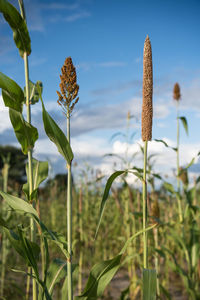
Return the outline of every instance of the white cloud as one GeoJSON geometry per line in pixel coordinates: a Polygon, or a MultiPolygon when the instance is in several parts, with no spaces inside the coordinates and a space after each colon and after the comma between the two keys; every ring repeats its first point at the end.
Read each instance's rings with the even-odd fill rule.
{"type": "Polygon", "coordinates": [[[9,116],[9,109],[6,107],[5,107],[1,94],[0,97],[0,132],[1,134],[5,131],[12,128],[12,127],[9,116]]]}

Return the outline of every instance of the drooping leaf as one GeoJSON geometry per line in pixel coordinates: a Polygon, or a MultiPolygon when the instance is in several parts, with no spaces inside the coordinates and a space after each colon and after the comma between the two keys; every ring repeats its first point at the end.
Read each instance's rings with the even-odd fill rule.
{"type": "Polygon", "coordinates": [[[120,254],[124,254],[128,246],[135,238],[141,234],[150,230],[156,227],[157,225],[158,224],[154,224],[150,226],[145,229],[143,229],[137,232],[128,239],[124,245],[121,251],[120,250],[120,254]]]}
{"type": "Polygon", "coordinates": [[[23,186],[23,190],[26,195],[27,199],[30,201],[36,198],[37,196],[37,191],[40,184],[47,178],[48,174],[48,162],[39,161],[33,158],[32,160],[33,178],[33,191],[31,195],[29,195],[29,177],[28,166],[28,162],[26,165],[27,183],[26,182],[23,186]]]}
{"type": "Polygon", "coordinates": [[[25,154],[27,154],[29,150],[33,148],[35,143],[38,138],[38,133],[37,128],[36,128],[24,120],[23,115],[19,112],[15,110],[10,108],[9,111],[10,119],[15,132],[15,134],[22,148],[22,152],[25,154]]]}
{"type": "Polygon", "coordinates": [[[181,120],[181,121],[187,135],[188,135],[188,125],[186,117],[182,116],[178,118],[181,120]]]}
{"type": "Polygon", "coordinates": [[[48,113],[45,108],[44,103],[42,99],[42,91],[38,84],[37,86],[38,90],[42,103],[43,117],[43,122],[45,131],[50,140],[55,144],[57,148],[60,153],[64,158],[67,162],[70,165],[73,159],[73,153],[70,145],[64,133],[63,132],[53,119],[48,113]]]}
{"type": "Polygon", "coordinates": [[[113,182],[117,177],[125,173],[125,171],[117,171],[115,172],[111,175],[107,181],[104,192],[101,203],[99,215],[97,226],[96,232],[95,235],[95,239],[96,239],[99,228],[103,214],[105,207],[106,202],[108,198],[110,189],[113,182]]]}
{"type": "Polygon", "coordinates": [[[164,140],[160,139],[155,139],[156,142],[160,142],[163,143],[166,147],[170,147],[168,145],[164,140]]]}
{"type": "Polygon", "coordinates": [[[133,170],[137,168],[132,168],[134,169],[129,169],[121,171],[117,171],[112,174],[108,179],[105,187],[103,196],[101,202],[100,208],[99,215],[96,232],[95,235],[95,239],[96,239],[100,225],[104,211],[107,200],[109,195],[110,189],[114,180],[118,177],[124,174],[129,173],[133,174],[134,175],[142,181],[143,181],[143,179],[140,172],[136,172],[133,170]]]}
{"type": "Polygon", "coordinates": [[[7,193],[0,191],[0,193],[1,195],[9,206],[18,213],[28,213],[33,215],[38,218],[38,214],[36,210],[34,209],[32,205],[25,201],[17,197],[11,195],[7,193]]]}
{"type": "Polygon", "coordinates": [[[24,95],[22,90],[18,84],[14,81],[8,77],[4,74],[0,72],[0,88],[2,88],[2,95],[4,102],[5,106],[16,110],[22,113],[23,104],[24,100],[24,95]]]}
{"type": "Polygon", "coordinates": [[[118,255],[112,259],[95,264],[92,268],[85,288],[83,292],[80,296],[77,297],[77,299],[88,299],[86,300],[94,299],[98,299],[103,293],[106,287],[109,283],[119,268],[120,266],[121,255],[118,255]]]}
{"type": "Polygon", "coordinates": [[[0,12],[4,14],[3,15],[5,19],[8,23],[13,31],[13,37],[16,45],[19,50],[20,56],[23,58],[25,51],[29,56],[31,52],[31,43],[29,34],[25,20],[22,17],[18,11],[15,7],[5,0],[0,0],[0,12]]]}
{"type": "Polygon", "coordinates": [[[147,269],[143,269],[143,300],[155,300],[156,298],[156,272],[155,270],[147,269]]]}
{"type": "MultiPolygon", "coordinates": [[[[29,81],[29,98],[30,104],[34,105],[35,104],[39,101],[40,95],[39,97],[38,87],[39,85],[42,89],[42,85],[43,86],[41,81],[37,81],[36,84],[34,83],[30,80],[29,81]]],[[[26,104],[26,87],[24,87],[24,96],[25,100],[24,100],[26,104]]]]}

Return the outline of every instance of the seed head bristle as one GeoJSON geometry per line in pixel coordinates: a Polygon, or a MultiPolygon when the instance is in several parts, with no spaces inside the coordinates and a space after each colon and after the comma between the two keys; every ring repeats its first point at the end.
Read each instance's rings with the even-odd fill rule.
{"type": "Polygon", "coordinates": [[[65,61],[63,66],[61,69],[60,81],[61,80],[59,87],[60,87],[61,94],[58,90],[57,93],[59,98],[57,101],[59,105],[61,105],[65,113],[67,113],[71,114],[76,103],[78,102],[79,98],[77,97],[79,89],[79,85],[77,83],[76,70],[73,64],[71,57],[67,57],[65,61]]]}
{"type": "Polygon", "coordinates": [[[173,91],[173,96],[174,100],[179,101],[181,99],[180,88],[179,84],[177,83],[175,83],[173,91]]]}
{"type": "Polygon", "coordinates": [[[153,108],[152,104],[153,86],[153,78],[152,57],[152,53],[150,40],[147,34],[144,45],[143,64],[143,94],[142,115],[142,140],[145,141],[150,141],[152,138],[152,128],[153,108]]]}

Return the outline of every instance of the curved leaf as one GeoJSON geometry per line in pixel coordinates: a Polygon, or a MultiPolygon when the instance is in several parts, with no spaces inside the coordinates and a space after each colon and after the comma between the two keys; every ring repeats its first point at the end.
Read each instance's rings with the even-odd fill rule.
{"type": "Polygon", "coordinates": [[[179,118],[181,121],[187,135],[188,135],[188,126],[187,119],[183,116],[179,117],[179,118]]]}
{"type": "Polygon", "coordinates": [[[70,145],[65,135],[53,119],[48,113],[45,109],[43,101],[42,102],[43,116],[43,120],[45,131],[50,140],[56,145],[58,150],[67,162],[70,165],[73,159],[73,153],[70,145]]]}
{"type": "Polygon", "coordinates": [[[30,55],[31,51],[31,43],[29,34],[25,20],[22,17],[18,11],[15,7],[5,0],[0,0],[0,12],[4,14],[3,15],[5,19],[9,24],[11,28],[13,31],[13,37],[16,45],[19,50],[20,56],[23,57],[25,52],[29,55],[30,55]]]}
{"type": "Polygon", "coordinates": [[[49,292],[51,295],[54,285],[57,283],[64,277],[67,276],[67,262],[57,258],[53,260],[50,265],[47,274],[46,285],[49,292]]]}
{"type": "Polygon", "coordinates": [[[36,128],[24,120],[23,115],[19,112],[11,108],[9,110],[10,119],[15,132],[15,134],[22,148],[22,152],[25,154],[27,154],[29,150],[33,148],[36,140],[38,139],[38,133],[37,128],[36,128]]]}
{"type": "Polygon", "coordinates": [[[105,207],[106,202],[108,198],[110,189],[113,182],[117,177],[125,173],[127,171],[117,171],[115,172],[111,175],[107,181],[104,192],[103,197],[101,203],[99,215],[97,227],[95,235],[95,239],[96,239],[99,228],[103,214],[105,207]]]}
{"type": "Polygon", "coordinates": [[[10,78],[6,76],[6,75],[0,72],[0,88],[2,88],[2,95],[4,102],[5,106],[16,110],[22,113],[24,98],[24,94],[22,90],[18,84],[10,78]]]}
{"type": "Polygon", "coordinates": [[[121,171],[117,171],[112,174],[107,181],[104,191],[104,193],[101,202],[99,215],[96,232],[95,235],[95,239],[96,239],[100,225],[104,211],[106,202],[108,198],[110,189],[114,180],[119,176],[123,174],[130,173],[134,175],[140,179],[142,181],[144,180],[139,172],[136,172],[133,170],[138,168],[132,168],[134,169],[129,169],[121,171]]]}
{"type": "Polygon", "coordinates": [[[33,215],[38,218],[38,214],[36,210],[34,209],[32,205],[25,201],[17,197],[11,195],[4,192],[0,191],[0,194],[4,199],[9,206],[14,210],[18,212],[24,213],[28,213],[33,215]]]}
{"type": "Polygon", "coordinates": [[[95,264],[92,268],[85,288],[83,292],[80,296],[77,297],[77,299],[85,299],[89,300],[90,299],[97,299],[103,294],[104,290],[111,280],[119,268],[120,266],[121,255],[118,255],[112,259],[95,264]]]}

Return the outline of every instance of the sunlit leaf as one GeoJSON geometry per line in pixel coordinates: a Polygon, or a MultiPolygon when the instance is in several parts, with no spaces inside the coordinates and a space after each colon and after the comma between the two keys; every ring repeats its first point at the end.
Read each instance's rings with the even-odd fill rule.
{"type": "Polygon", "coordinates": [[[34,209],[32,205],[25,201],[17,197],[11,195],[4,192],[0,191],[0,195],[3,197],[6,202],[11,208],[17,212],[22,213],[28,213],[33,215],[37,217],[38,219],[38,214],[36,210],[34,209]]]}
{"type": "Polygon", "coordinates": [[[19,50],[21,57],[23,57],[25,52],[29,55],[31,52],[31,43],[29,34],[25,20],[22,17],[18,11],[15,7],[5,0],[0,0],[0,12],[4,14],[3,15],[5,19],[8,23],[13,31],[13,37],[16,45],[19,50]]]}

